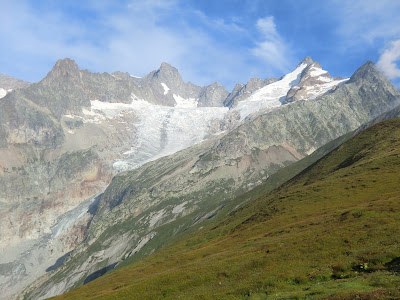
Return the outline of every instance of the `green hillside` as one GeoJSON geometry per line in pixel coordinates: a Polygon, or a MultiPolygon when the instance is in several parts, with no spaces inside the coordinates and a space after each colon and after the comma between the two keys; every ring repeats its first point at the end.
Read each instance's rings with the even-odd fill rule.
{"type": "Polygon", "coordinates": [[[330,299],[400,299],[400,118],[379,123],[354,137],[307,169],[283,186],[237,210],[218,223],[208,225],[200,231],[188,233],[177,241],[142,260],[110,273],[90,283],[57,298],[62,299],[157,299],[161,298],[176,299],[330,299]]]}

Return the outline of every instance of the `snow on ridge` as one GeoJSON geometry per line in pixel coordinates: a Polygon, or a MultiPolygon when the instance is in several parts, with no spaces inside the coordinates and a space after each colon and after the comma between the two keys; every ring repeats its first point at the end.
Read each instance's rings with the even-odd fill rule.
{"type": "Polygon", "coordinates": [[[334,79],[324,76],[319,76],[318,75],[317,80],[320,81],[328,83],[334,81],[334,79]]]}
{"type": "Polygon", "coordinates": [[[351,78],[344,78],[346,79],[333,80],[317,86],[315,87],[309,87],[310,91],[313,92],[313,95],[307,99],[305,100],[312,100],[325,93],[330,90],[336,86],[344,83],[350,79],[351,78]]]}
{"type": "Polygon", "coordinates": [[[196,99],[192,98],[185,99],[178,95],[173,94],[173,98],[175,99],[176,103],[175,107],[186,108],[196,108],[198,104],[198,102],[196,99]]]}
{"type": "Polygon", "coordinates": [[[0,89],[0,99],[6,96],[7,92],[5,89],[1,88],[0,89]]]}
{"type": "MultiPolygon", "coordinates": [[[[176,94],[171,94],[176,102],[174,107],[151,103],[132,94],[132,100],[131,104],[123,103],[113,103],[91,100],[91,110],[83,110],[83,121],[99,124],[117,117],[122,117],[127,113],[134,113],[139,121],[133,124],[128,122],[123,125],[131,130],[135,127],[136,139],[131,141],[131,148],[120,156],[112,165],[116,170],[121,171],[138,168],[146,163],[174,153],[201,142],[214,133],[210,131],[210,124],[216,120],[223,120],[229,112],[228,107],[198,107],[198,99],[190,98],[186,99],[176,94]]],[[[261,114],[281,107],[290,89],[299,84],[303,70],[307,67],[307,63],[302,63],[293,71],[285,76],[280,80],[267,85],[256,91],[246,99],[240,102],[231,110],[240,112],[240,120],[244,120],[248,116],[255,113],[261,114]]],[[[331,89],[335,86],[344,82],[349,79],[335,80],[327,77],[322,69],[311,70],[315,76],[319,77],[321,84],[310,87],[304,87],[310,91],[302,100],[311,100],[331,89]]],[[[165,94],[171,91],[165,83],[161,83],[165,94]]],[[[120,118],[114,122],[122,123],[120,118]]]]}
{"type": "Polygon", "coordinates": [[[253,93],[250,97],[245,100],[239,102],[237,106],[233,110],[239,111],[241,116],[241,120],[245,119],[248,115],[265,109],[277,107],[282,105],[282,102],[291,88],[299,83],[301,74],[303,70],[307,67],[307,63],[302,63],[293,71],[284,76],[281,80],[272,83],[267,85],[253,93]]]}
{"type": "Polygon", "coordinates": [[[310,76],[315,77],[319,76],[323,74],[325,74],[329,71],[324,70],[321,68],[312,67],[310,72],[310,76]]]}
{"type": "Polygon", "coordinates": [[[164,83],[161,83],[162,86],[164,90],[164,95],[166,95],[169,91],[170,90],[168,86],[164,83]]]}
{"type": "Polygon", "coordinates": [[[135,76],[130,74],[131,77],[141,79],[139,78],[143,78],[141,77],[135,76]]]}

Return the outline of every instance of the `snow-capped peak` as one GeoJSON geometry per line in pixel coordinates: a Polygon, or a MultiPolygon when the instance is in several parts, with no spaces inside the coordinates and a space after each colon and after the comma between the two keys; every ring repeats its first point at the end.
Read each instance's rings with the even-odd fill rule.
{"type": "Polygon", "coordinates": [[[242,119],[253,113],[264,109],[277,107],[283,104],[287,94],[290,89],[298,84],[301,78],[302,71],[309,65],[307,63],[303,63],[298,65],[295,70],[290,73],[286,75],[281,79],[277,81],[267,85],[253,93],[249,98],[238,103],[238,105],[233,109],[240,112],[241,118],[242,119]]]}
{"type": "Polygon", "coordinates": [[[328,71],[322,69],[322,68],[318,62],[312,62],[303,72],[300,82],[289,91],[286,98],[285,103],[291,102],[299,100],[315,99],[317,96],[321,95],[339,84],[343,83],[349,79],[335,78],[331,77],[328,71]]]}

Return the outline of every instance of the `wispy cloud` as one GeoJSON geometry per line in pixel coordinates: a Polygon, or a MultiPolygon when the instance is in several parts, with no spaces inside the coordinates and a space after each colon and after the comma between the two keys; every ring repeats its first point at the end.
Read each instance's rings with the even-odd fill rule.
{"type": "Polygon", "coordinates": [[[333,10],[338,20],[338,25],[337,30],[340,35],[346,38],[344,45],[349,47],[358,46],[363,43],[367,43],[371,44],[376,42],[381,39],[390,40],[395,36],[400,36],[400,28],[399,24],[398,13],[400,10],[400,1],[384,0],[377,1],[375,0],[357,0],[349,1],[335,0],[331,5],[332,12],[333,10]]]}
{"type": "Polygon", "coordinates": [[[384,72],[389,79],[395,79],[400,78],[400,69],[396,66],[396,61],[400,61],[400,40],[399,40],[391,42],[390,48],[386,49],[381,56],[378,62],[377,61],[377,66],[384,72]]]}
{"type": "Polygon", "coordinates": [[[277,69],[283,72],[287,71],[289,64],[288,58],[290,57],[288,54],[288,48],[285,44],[282,38],[278,33],[274,19],[273,15],[268,17],[259,19],[256,25],[258,29],[262,36],[262,41],[256,43],[256,47],[252,49],[252,53],[263,60],[273,68],[277,69]]]}
{"type": "Polygon", "coordinates": [[[35,2],[6,2],[0,18],[0,40],[5,41],[0,48],[0,72],[10,73],[3,70],[15,70],[11,75],[30,80],[40,80],[58,58],[69,57],[75,59],[81,67],[98,72],[126,71],[142,76],[159,66],[161,62],[165,61],[177,67],[181,72],[184,78],[198,84],[208,84],[217,80],[231,88],[235,82],[248,80],[252,76],[277,76],[287,69],[287,48],[277,31],[273,17],[269,17],[257,20],[257,33],[233,20],[209,16],[198,10],[184,5],[178,0],[152,0],[144,1],[134,0],[116,4],[112,1],[102,1],[88,1],[81,5],[67,3],[62,6],[58,5],[38,7],[35,2]],[[26,78],[26,74],[30,74],[31,78],[26,78]]]}

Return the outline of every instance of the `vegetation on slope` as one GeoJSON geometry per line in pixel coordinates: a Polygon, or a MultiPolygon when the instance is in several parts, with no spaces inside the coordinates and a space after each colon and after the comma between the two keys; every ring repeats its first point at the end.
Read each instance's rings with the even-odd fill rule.
{"type": "Polygon", "coordinates": [[[150,299],[165,298],[228,299],[232,298],[255,299],[320,299],[350,299],[354,298],[375,299],[384,298],[393,299],[400,298],[400,200],[400,118],[379,123],[354,137],[273,192],[263,196],[234,212],[217,224],[212,224],[194,233],[189,233],[181,239],[150,256],[126,267],[110,273],[88,284],[59,297],[59,299],[150,299]]]}

